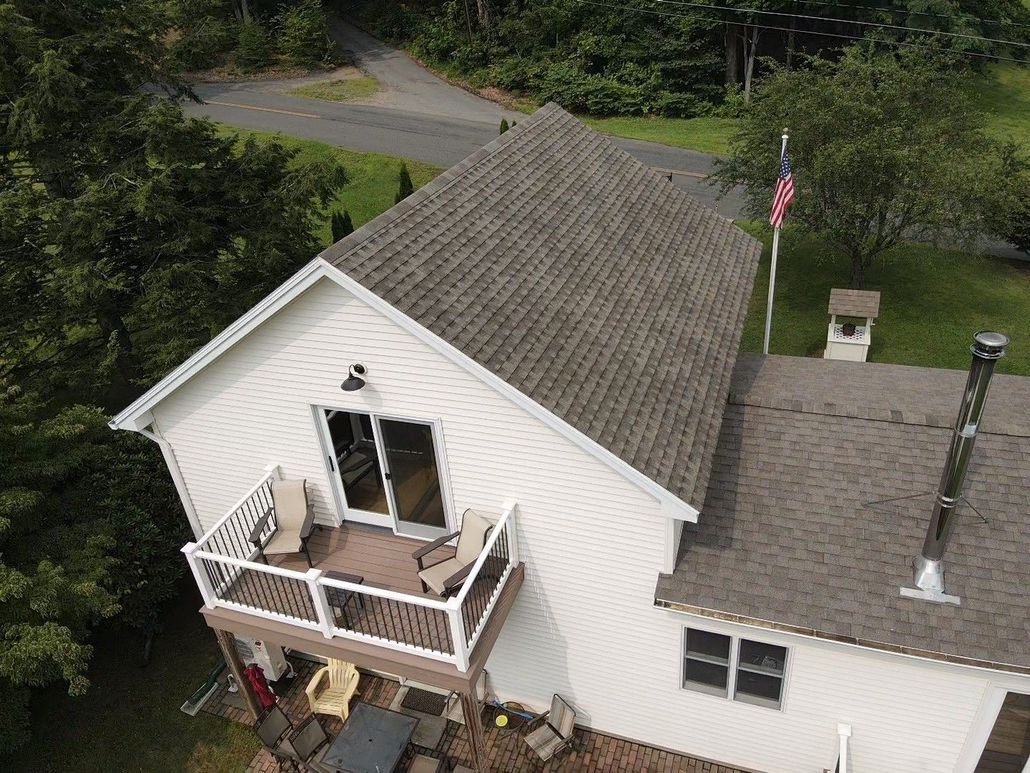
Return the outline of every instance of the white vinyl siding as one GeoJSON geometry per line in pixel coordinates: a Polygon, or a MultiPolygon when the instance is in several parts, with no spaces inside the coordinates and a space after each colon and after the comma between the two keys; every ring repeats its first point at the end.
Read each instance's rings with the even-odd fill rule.
{"type": "Polygon", "coordinates": [[[526,580],[487,665],[489,691],[542,710],[556,691],[576,705],[581,723],[613,734],[770,773],[795,773],[832,767],[838,721],[853,724],[853,769],[883,773],[952,771],[989,678],[985,673],[859,650],[680,614],[653,607],[656,576],[666,562],[668,525],[657,499],[329,280],[320,281],[153,408],[157,423],[172,445],[201,523],[209,525],[260,478],[266,465],[279,462],[286,477],[307,477],[320,523],[332,523],[334,504],[310,406],[326,405],[355,411],[421,417],[440,421],[455,514],[472,507],[498,513],[504,499],[518,500],[519,551],[526,567],[526,580]],[[684,625],[789,647],[789,676],[780,711],[681,689],[681,664],[684,625]],[[368,366],[366,388],[346,394],[338,387],[355,361],[368,366]]]}

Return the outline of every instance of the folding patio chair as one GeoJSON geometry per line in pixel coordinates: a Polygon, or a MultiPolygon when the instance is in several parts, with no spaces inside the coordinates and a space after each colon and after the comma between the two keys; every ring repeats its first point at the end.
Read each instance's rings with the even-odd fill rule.
{"type": "Polygon", "coordinates": [[[543,723],[526,737],[525,741],[541,759],[546,762],[560,752],[572,747],[576,714],[573,708],[563,699],[558,694],[554,694],[550,710],[528,724],[527,729],[539,722],[543,723]]]}

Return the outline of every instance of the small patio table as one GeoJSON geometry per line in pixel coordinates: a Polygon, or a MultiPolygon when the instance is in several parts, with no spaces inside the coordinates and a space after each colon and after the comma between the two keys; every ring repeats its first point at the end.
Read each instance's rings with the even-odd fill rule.
{"type": "Polygon", "coordinates": [[[322,758],[322,764],[338,773],[392,773],[400,761],[414,732],[419,720],[401,713],[360,702],[355,705],[343,727],[322,758]]]}

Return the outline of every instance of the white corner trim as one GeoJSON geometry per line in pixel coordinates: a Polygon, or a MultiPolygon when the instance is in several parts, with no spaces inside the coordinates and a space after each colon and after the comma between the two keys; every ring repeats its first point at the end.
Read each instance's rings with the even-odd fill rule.
{"type": "Polygon", "coordinates": [[[696,522],[699,514],[697,510],[530,398],[322,258],[316,257],[269,295],[253,307],[111,420],[109,426],[114,429],[136,429],[136,419],[177,389],[258,326],[322,278],[329,279],[410,333],[544,423],[657,499],[667,517],[696,522]]]}

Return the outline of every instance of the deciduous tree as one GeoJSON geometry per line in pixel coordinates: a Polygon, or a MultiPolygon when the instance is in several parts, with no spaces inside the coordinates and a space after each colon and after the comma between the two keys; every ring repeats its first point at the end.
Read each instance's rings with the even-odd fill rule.
{"type": "Polygon", "coordinates": [[[821,234],[851,262],[850,286],[861,287],[867,267],[904,239],[941,240],[967,245],[988,228],[987,217],[1007,184],[1008,153],[984,134],[982,117],[971,106],[963,79],[946,63],[922,52],[877,53],[853,47],[837,63],[815,58],[797,70],[775,69],[760,86],[732,141],[733,157],[718,164],[716,179],[725,189],[743,184],[749,209],[753,215],[767,217],[778,172],[781,127],[790,127],[789,151],[797,196],[788,220],[821,234]]]}

